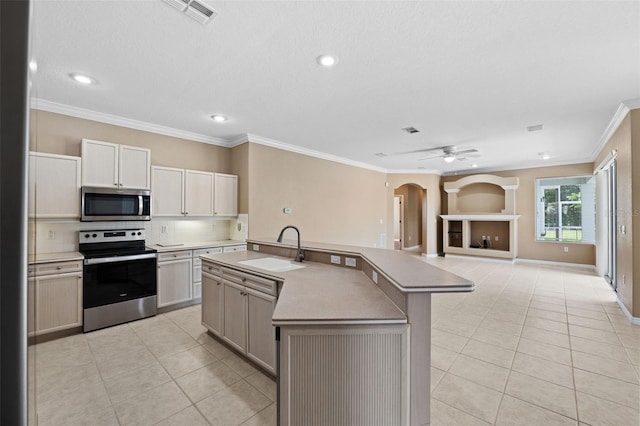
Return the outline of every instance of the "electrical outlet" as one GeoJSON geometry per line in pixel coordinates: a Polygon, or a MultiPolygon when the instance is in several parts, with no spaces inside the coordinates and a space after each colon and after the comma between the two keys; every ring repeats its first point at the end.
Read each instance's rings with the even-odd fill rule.
{"type": "Polygon", "coordinates": [[[253,244],[252,249],[253,247],[253,251],[259,251],[260,246],[257,244],[253,244]]]}
{"type": "Polygon", "coordinates": [[[487,241],[491,241],[490,238],[491,238],[489,234],[487,237],[487,241]]]}
{"type": "Polygon", "coordinates": [[[243,223],[239,222],[237,224],[237,229],[238,231],[242,231],[242,224],[243,223]]]}
{"type": "Polygon", "coordinates": [[[333,264],[341,264],[341,257],[339,256],[331,255],[330,258],[330,262],[333,264]]]}
{"type": "Polygon", "coordinates": [[[625,280],[626,276],[624,275],[622,275],[622,283],[620,284],[625,285],[625,281],[627,280],[625,280]]]}
{"type": "Polygon", "coordinates": [[[56,237],[56,233],[54,229],[49,229],[48,232],[48,239],[50,240],[54,240],[56,237]]]}
{"type": "Polygon", "coordinates": [[[347,258],[349,257],[345,258],[345,265],[348,266],[352,267],[356,267],[356,259],[354,258],[347,258]]]}
{"type": "Polygon", "coordinates": [[[378,282],[378,273],[376,271],[372,271],[372,278],[373,282],[377,284],[378,282]]]}
{"type": "Polygon", "coordinates": [[[484,234],[482,237],[482,240],[485,240],[486,238],[486,237],[484,234]]]}
{"type": "Polygon", "coordinates": [[[499,241],[499,236],[495,236],[494,240],[497,242],[499,241]]]}
{"type": "Polygon", "coordinates": [[[162,225],[161,228],[161,232],[162,234],[166,234],[167,233],[167,229],[168,229],[167,225],[162,225]]]}
{"type": "Polygon", "coordinates": [[[567,253],[569,252],[569,249],[566,245],[564,248],[564,252],[567,253]]]}

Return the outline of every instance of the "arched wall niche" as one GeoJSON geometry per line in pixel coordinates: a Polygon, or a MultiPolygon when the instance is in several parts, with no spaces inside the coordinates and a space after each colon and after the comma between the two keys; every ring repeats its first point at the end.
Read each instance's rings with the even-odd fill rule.
{"type": "Polygon", "coordinates": [[[481,213],[504,214],[514,215],[516,210],[515,201],[515,192],[519,184],[519,179],[516,177],[502,177],[484,174],[478,174],[465,177],[454,182],[445,182],[444,189],[448,195],[448,210],[449,214],[481,213]]]}

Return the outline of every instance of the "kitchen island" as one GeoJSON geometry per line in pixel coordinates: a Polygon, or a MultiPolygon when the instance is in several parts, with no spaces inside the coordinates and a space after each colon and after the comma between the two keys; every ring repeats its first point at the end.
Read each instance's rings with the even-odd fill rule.
{"type": "MultiPolygon", "coordinates": [[[[253,361],[265,343],[250,335],[260,327],[257,315],[271,314],[279,349],[277,363],[279,424],[429,424],[431,292],[469,292],[476,288],[472,282],[428,264],[411,255],[397,251],[318,243],[302,243],[306,259],[303,263],[291,262],[299,248],[292,242],[279,243],[269,239],[248,240],[248,252],[203,255],[203,274],[210,274],[217,292],[213,298],[205,297],[203,286],[203,325],[228,342],[238,327],[233,318],[229,328],[219,313],[232,304],[234,286],[240,286],[237,293],[249,298],[244,311],[246,352],[253,361]],[[265,304],[255,303],[252,310],[250,299],[258,287],[251,284],[252,277],[272,292],[271,312],[265,304]],[[266,259],[261,268],[254,260],[266,259]]],[[[268,366],[268,354],[263,351],[258,364],[268,366]]],[[[261,334],[269,334],[264,327],[261,334]]]]}

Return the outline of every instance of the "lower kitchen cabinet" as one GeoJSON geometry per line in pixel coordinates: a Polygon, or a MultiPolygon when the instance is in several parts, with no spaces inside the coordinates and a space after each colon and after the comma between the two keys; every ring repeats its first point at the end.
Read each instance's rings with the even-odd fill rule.
{"type": "Polygon", "coordinates": [[[224,303],[222,277],[211,274],[206,272],[202,272],[202,321],[203,325],[213,333],[221,337],[223,336],[224,308],[224,303]]]}
{"type": "Polygon", "coordinates": [[[29,309],[28,314],[28,332],[29,336],[39,335],[75,327],[82,326],[82,261],[74,261],[33,265],[29,265],[28,294],[29,309]]]}
{"type": "Polygon", "coordinates": [[[247,330],[247,342],[246,353],[248,358],[270,370],[275,374],[276,364],[275,327],[272,326],[271,320],[276,303],[276,297],[248,288],[245,290],[247,306],[247,316],[246,320],[247,330]]]}
{"type": "Polygon", "coordinates": [[[275,329],[271,322],[277,299],[277,282],[261,277],[229,270],[208,262],[204,261],[202,275],[202,322],[205,327],[218,336],[230,346],[242,353],[249,359],[275,375],[276,368],[275,355],[276,351],[275,338],[275,329]]]}
{"type": "Polygon", "coordinates": [[[192,255],[190,250],[184,251],[161,253],[158,257],[157,292],[158,308],[159,308],[191,300],[193,296],[191,275],[192,273],[192,255]]]}
{"type": "Polygon", "coordinates": [[[245,287],[229,282],[223,281],[224,288],[223,292],[224,298],[224,328],[223,339],[231,345],[241,352],[246,353],[247,324],[246,326],[247,308],[245,287]]]}

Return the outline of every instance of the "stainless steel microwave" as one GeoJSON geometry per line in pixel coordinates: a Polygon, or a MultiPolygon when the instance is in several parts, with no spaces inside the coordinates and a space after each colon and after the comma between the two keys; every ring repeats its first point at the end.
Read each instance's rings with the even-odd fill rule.
{"type": "Polygon", "coordinates": [[[123,189],[95,187],[82,187],[81,194],[81,221],[85,222],[94,221],[147,221],[151,220],[151,190],[123,189]]]}

